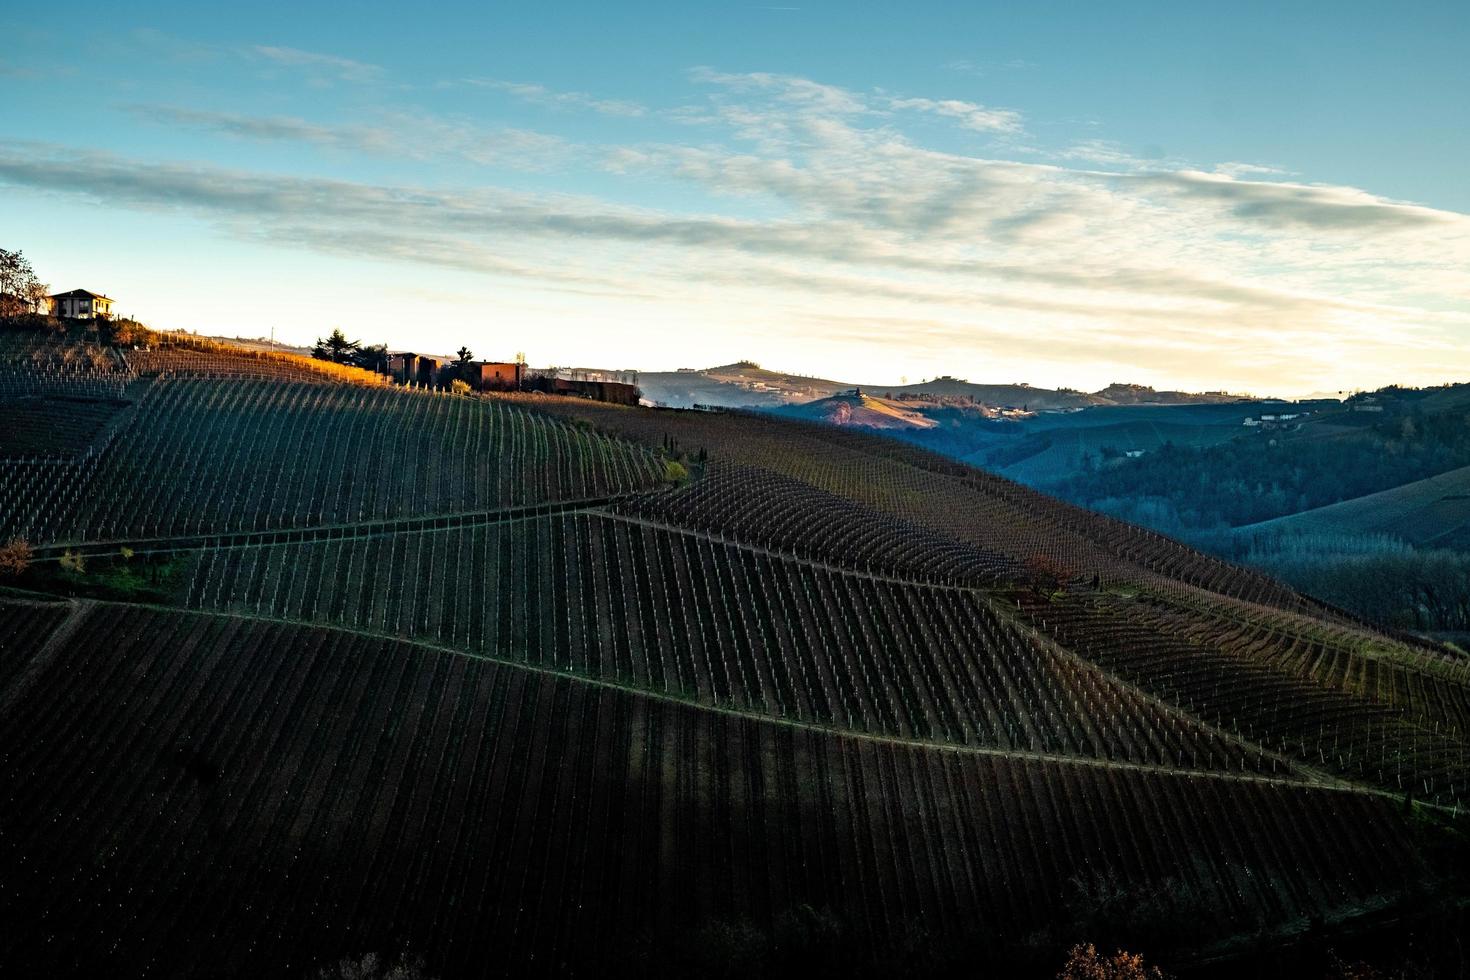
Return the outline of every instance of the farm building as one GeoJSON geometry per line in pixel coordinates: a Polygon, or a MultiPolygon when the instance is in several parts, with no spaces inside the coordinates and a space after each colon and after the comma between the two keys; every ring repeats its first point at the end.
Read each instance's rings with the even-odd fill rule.
{"type": "Polygon", "coordinates": [[[479,390],[519,390],[523,381],[524,365],[516,362],[496,362],[482,361],[475,364],[471,385],[479,390]]]}
{"type": "Polygon", "coordinates": [[[639,403],[640,392],[638,386],[619,382],[575,380],[552,378],[547,389],[550,393],[587,398],[609,403],[623,405],[635,405],[639,403]]]}
{"type": "Polygon", "coordinates": [[[523,385],[526,389],[623,405],[637,405],[641,396],[637,372],[587,368],[553,368],[523,373],[523,385]]]}
{"type": "Polygon", "coordinates": [[[388,358],[388,374],[401,384],[415,384],[431,386],[437,383],[444,359],[410,352],[390,352],[388,358]]]}
{"type": "Polygon", "coordinates": [[[111,318],[114,301],[111,298],[82,289],[75,289],[68,292],[55,294],[48,297],[54,315],[65,318],[80,319],[111,318]]]}

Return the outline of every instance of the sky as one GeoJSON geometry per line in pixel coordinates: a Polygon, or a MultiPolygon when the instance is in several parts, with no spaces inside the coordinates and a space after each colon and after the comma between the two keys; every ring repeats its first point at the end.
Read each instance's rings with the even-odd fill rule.
{"type": "Polygon", "coordinates": [[[1093,390],[1113,382],[1284,395],[1470,379],[1470,4],[816,2],[314,4],[10,3],[0,10],[0,238],[56,289],[91,288],[153,327],[308,343],[336,326],[367,343],[501,359],[523,351],[532,363],[665,370],[752,359],[772,368],[877,385],[945,376],[1093,390]]]}

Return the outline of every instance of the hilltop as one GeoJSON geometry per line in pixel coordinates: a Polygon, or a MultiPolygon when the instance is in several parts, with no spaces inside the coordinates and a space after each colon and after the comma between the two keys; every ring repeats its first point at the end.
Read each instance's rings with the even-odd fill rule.
{"type": "MultiPolygon", "coordinates": [[[[1372,626],[1266,576],[923,449],[855,429],[760,413],[648,409],[544,394],[459,394],[403,388],[235,348],[177,354],[184,369],[128,373],[129,351],[69,346],[74,371],[17,355],[10,374],[48,391],[26,445],[0,457],[0,540],[24,539],[30,564],[11,558],[0,600],[0,882],[0,961],[23,975],[296,975],[390,943],[425,953],[431,973],[460,977],[546,972],[710,975],[738,961],[778,976],[820,961],[843,974],[1051,975],[1071,943],[1092,938],[1143,949],[1174,972],[1255,955],[1247,972],[1307,973],[1325,936],[1391,921],[1393,942],[1413,942],[1422,916],[1460,909],[1464,802],[1470,799],[1470,658],[1452,648],[1372,626]]],[[[897,400],[850,396],[852,411],[897,418],[897,400]]]]}
{"type": "Polygon", "coordinates": [[[853,391],[810,402],[790,405],[771,410],[775,414],[785,417],[823,422],[827,424],[875,429],[911,428],[920,429],[932,428],[938,423],[921,410],[917,410],[906,402],[873,396],[853,391]]]}

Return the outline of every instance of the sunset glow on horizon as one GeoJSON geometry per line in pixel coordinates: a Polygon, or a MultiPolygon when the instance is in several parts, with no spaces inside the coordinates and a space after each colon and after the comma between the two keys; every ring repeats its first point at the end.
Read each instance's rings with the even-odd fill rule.
{"type": "Polygon", "coordinates": [[[800,3],[797,7],[567,4],[553,12],[459,10],[400,24],[386,7],[342,18],[329,6],[303,5],[238,24],[225,12],[157,4],[148,16],[85,4],[0,15],[19,43],[4,54],[0,189],[4,247],[21,249],[54,289],[96,289],[151,326],[307,343],[336,326],[365,341],[448,353],[465,343],[482,356],[661,370],[755,359],[772,368],[880,385],[941,375],[1093,390],[1114,382],[1285,395],[1465,379],[1470,345],[1470,98],[1470,14],[1463,5],[1424,5],[1411,12],[1334,7],[1330,19],[1254,7],[1212,17],[1155,7],[1050,9],[1044,14],[936,6],[900,24],[896,7],[800,3]]]}

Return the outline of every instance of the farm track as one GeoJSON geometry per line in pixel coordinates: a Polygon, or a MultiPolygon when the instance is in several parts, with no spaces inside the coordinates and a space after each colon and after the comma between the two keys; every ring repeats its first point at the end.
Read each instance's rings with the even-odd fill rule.
{"type": "MultiPolygon", "coordinates": [[[[931,589],[966,594],[984,603],[998,617],[1030,629],[1030,624],[1013,610],[1005,593],[975,585],[958,585],[907,578],[866,570],[839,566],[766,548],[714,534],[638,517],[605,511],[593,511],[611,519],[680,535],[699,538],[723,546],[730,546],[751,553],[821,569],[830,573],[862,579],[872,582],[908,587],[921,586],[931,589]]],[[[1324,770],[1309,767],[1297,759],[1263,749],[1257,744],[1190,714],[1192,719],[1210,728],[1214,736],[1273,758],[1286,769],[1298,771],[1312,784],[1344,788],[1357,786],[1324,770]]],[[[1109,677],[1120,686],[1132,692],[1140,699],[1169,714],[1186,713],[1180,705],[1157,696],[1147,689],[1111,672],[1109,677]]],[[[1095,662],[1039,634],[1059,656],[1095,667],[1095,662]]],[[[1089,757],[1034,753],[1025,757],[1056,759],[1068,758],[1083,759],[1089,757]]],[[[1213,771],[1162,767],[1150,767],[1171,772],[1213,771]]],[[[906,744],[950,744],[931,741],[901,740],[906,744]]],[[[759,717],[779,717],[762,713],[759,717]]]]}
{"type": "Polygon", "coordinates": [[[709,703],[949,744],[996,745],[1193,767],[1292,772],[1301,767],[1191,717],[1014,623],[985,592],[821,563],[650,520],[588,511],[464,536],[441,533],[413,534],[383,542],[278,546],[246,552],[202,554],[181,602],[191,608],[353,628],[372,635],[413,639],[620,681],[709,703]],[[427,602],[379,602],[375,597],[399,592],[399,580],[429,584],[427,602]],[[454,570],[469,567],[469,582],[454,570]]]}
{"type": "Polygon", "coordinates": [[[636,496],[646,496],[641,492],[527,505],[472,512],[310,526],[275,530],[92,541],[57,542],[33,548],[33,553],[38,560],[54,560],[69,551],[88,556],[112,554],[125,547],[139,554],[156,554],[207,549],[225,549],[346,540],[477,527],[579,512],[604,513],[599,509],[636,496]]]}
{"type": "MultiPolygon", "coordinates": [[[[95,604],[89,600],[69,600],[65,618],[60,623],[52,627],[45,641],[33,652],[24,665],[0,689],[0,717],[4,716],[19,701],[24,698],[37,679],[49,666],[50,662],[75,634],[95,604]]],[[[7,604],[12,600],[7,596],[0,596],[0,604],[7,604]]]]}
{"type": "MultiPolygon", "coordinates": [[[[167,605],[144,603],[112,603],[78,599],[64,626],[51,636],[45,649],[52,654],[68,640],[92,608],[142,609],[161,614],[220,617],[342,634],[380,642],[390,642],[572,682],[729,717],[892,746],[1016,760],[1074,764],[1091,767],[1192,778],[1196,777],[1295,787],[1310,787],[1353,793],[1394,796],[1329,775],[1300,768],[1305,778],[1296,779],[1222,770],[1184,768],[1063,754],[954,744],[861,731],[833,725],[824,725],[718,704],[712,704],[611,679],[594,677],[505,657],[499,657],[417,639],[405,639],[335,625],[223,611],[200,612],[167,605]]],[[[11,601],[10,596],[0,595],[0,606],[11,601]]]]}

